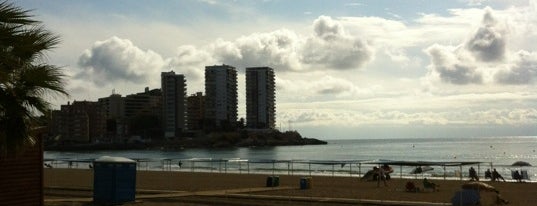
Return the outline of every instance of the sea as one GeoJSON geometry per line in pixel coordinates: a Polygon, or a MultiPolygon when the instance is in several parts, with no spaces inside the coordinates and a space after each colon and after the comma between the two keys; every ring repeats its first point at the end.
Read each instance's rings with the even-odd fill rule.
{"type": "MultiPolygon", "coordinates": [[[[360,176],[375,166],[367,162],[390,161],[466,162],[482,162],[478,164],[457,166],[431,166],[431,171],[420,174],[434,178],[458,178],[467,174],[469,167],[475,167],[482,177],[486,169],[496,168],[504,178],[509,180],[513,171],[518,170],[527,172],[530,181],[537,181],[537,136],[505,136],[501,137],[441,138],[407,138],[326,140],[329,144],[323,145],[286,146],[213,149],[154,150],[88,151],[73,152],[57,151],[45,151],[44,155],[46,163],[53,167],[87,168],[91,167],[91,160],[104,156],[125,157],[138,161],[138,169],[149,170],[249,173],[290,174],[353,176],[360,176]],[[534,166],[510,166],[516,161],[524,161],[534,166]]],[[[412,177],[411,172],[417,166],[394,166],[395,175],[412,177]]]]}

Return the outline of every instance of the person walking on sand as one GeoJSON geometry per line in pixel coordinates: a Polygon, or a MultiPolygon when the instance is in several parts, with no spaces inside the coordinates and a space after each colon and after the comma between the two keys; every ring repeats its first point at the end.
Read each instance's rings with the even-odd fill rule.
{"type": "Polygon", "coordinates": [[[380,181],[382,180],[384,184],[384,186],[387,186],[386,178],[385,173],[386,171],[381,167],[377,167],[377,172],[378,176],[377,181],[377,187],[380,187],[380,181]]]}

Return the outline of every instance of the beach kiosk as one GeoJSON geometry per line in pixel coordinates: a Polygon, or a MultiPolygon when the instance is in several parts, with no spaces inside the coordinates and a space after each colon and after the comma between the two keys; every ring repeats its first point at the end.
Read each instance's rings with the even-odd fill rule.
{"type": "Polygon", "coordinates": [[[103,156],[93,161],[94,169],[94,185],[93,202],[99,204],[118,204],[135,201],[136,173],[136,162],[130,159],[121,157],[117,157],[103,156]]]}

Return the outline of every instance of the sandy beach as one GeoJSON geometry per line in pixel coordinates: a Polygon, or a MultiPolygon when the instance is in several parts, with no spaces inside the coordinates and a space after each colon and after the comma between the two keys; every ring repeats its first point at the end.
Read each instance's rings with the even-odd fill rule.
{"type": "MultiPolygon", "coordinates": [[[[186,205],[344,205],[348,204],[359,205],[437,205],[448,204],[455,191],[460,190],[460,186],[467,181],[453,180],[431,180],[440,186],[439,191],[431,191],[409,192],[405,191],[405,183],[413,180],[417,186],[423,187],[422,180],[419,176],[415,179],[402,179],[392,178],[388,183],[388,187],[382,184],[378,188],[376,182],[363,181],[356,177],[312,176],[312,189],[300,190],[300,176],[279,175],[280,183],[278,187],[266,187],[266,180],[269,175],[261,174],[238,174],[185,172],[138,171],[136,181],[137,192],[136,197],[137,201],[132,205],[186,205]]],[[[85,205],[92,201],[93,171],[86,169],[45,169],[45,205],[85,205]]],[[[510,205],[534,205],[537,201],[537,184],[533,183],[498,182],[486,182],[496,188],[504,198],[510,201],[510,205]]]]}

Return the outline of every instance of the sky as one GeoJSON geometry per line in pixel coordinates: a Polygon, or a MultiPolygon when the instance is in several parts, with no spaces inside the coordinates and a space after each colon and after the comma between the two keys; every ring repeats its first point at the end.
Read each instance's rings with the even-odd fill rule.
{"type": "Polygon", "coordinates": [[[160,88],[160,73],[169,70],[186,76],[188,94],[204,91],[204,66],[227,64],[238,68],[239,96],[239,117],[245,117],[245,81],[244,72],[246,67],[267,66],[274,68],[276,76],[276,125],[281,130],[297,130],[304,136],[323,139],[457,137],[498,136],[537,136],[537,0],[372,0],[291,0],[164,0],[160,1],[140,0],[52,0],[19,0],[12,3],[31,12],[46,28],[60,36],[62,40],[59,46],[47,54],[48,63],[60,66],[67,76],[68,98],[50,96],[56,108],[68,101],[95,100],[116,93],[126,95],[145,91],[145,87],[160,88]]]}

